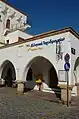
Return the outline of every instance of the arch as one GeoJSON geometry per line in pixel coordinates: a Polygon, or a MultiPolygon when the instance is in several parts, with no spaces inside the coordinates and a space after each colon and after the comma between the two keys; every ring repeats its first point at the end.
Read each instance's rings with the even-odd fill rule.
{"type": "Polygon", "coordinates": [[[8,85],[9,86],[11,87],[12,85],[12,80],[16,80],[16,73],[15,68],[12,62],[8,60],[5,60],[2,64],[0,68],[0,77],[4,79],[6,81],[7,79],[8,85]]]}
{"type": "Polygon", "coordinates": [[[49,62],[50,62],[50,63],[54,68],[57,74],[57,69],[55,67],[52,63],[52,61],[45,56],[39,55],[40,56],[36,56],[29,60],[28,64],[24,67],[23,78],[24,80],[25,78],[25,72],[28,72],[29,68],[35,60],[36,59],[40,57],[44,58],[45,59],[49,62]]]}
{"type": "Polygon", "coordinates": [[[78,59],[76,59],[74,64],[73,67],[73,76],[75,85],[77,85],[79,82],[79,57],[76,58],[78,59]]]}
{"type": "Polygon", "coordinates": [[[43,81],[44,81],[46,89],[47,88],[53,88],[57,87],[58,83],[58,79],[57,72],[54,66],[51,61],[46,58],[47,57],[41,56],[37,56],[33,58],[32,58],[27,65],[24,70],[23,76],[24,74],[23,78],[24,76],[24,81],[25,79],[27,84],[28,83],[30,84],[28,85],[33,84],[32,90],[34,88],[36,84],[35,79],[36,81],[36,75],[40,75],[42,80],[43,81]],[[27,78],[28,74],[30,68],[30,72],[33,73],[33,78],[31,82],[31,80],[29,81],[30,80],[27,81],[27,78]],[[53,76],[51,75],[53,72],[54,75],[53,76]],[[51,84],[50,82],[51,80],[51,84]],[[54,80],[56,81],[53,81],[54,80]]]}
{"type": "Polygon", "coordinates": [[[78,57],[75,62],[74,69],[75,71],[76,69],[79,64],[79,57],[78,57]]]}

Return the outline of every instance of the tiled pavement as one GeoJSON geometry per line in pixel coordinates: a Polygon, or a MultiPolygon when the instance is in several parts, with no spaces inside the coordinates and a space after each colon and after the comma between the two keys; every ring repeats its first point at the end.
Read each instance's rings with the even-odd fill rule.
{"type": "Polygon", "coordinates": [[[73,101],[72,105],[68,107],[65,105],[64,105],[57,103],[53,102],[37,97],[31,96],[34,94],[28,93],[30,92],[23,94],[25,95],[17,95],[16,93],[16,89],[8,88],[0,88],[0,119],[75,119],[79,118],[79,98],[77,98],[73,101]]]}

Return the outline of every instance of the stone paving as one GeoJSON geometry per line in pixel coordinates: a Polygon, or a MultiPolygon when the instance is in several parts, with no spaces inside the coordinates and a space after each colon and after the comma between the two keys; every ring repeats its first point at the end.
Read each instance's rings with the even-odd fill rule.
{"type": "Polygon", "coordinates": [[[67,107],[68,106],[57,103],[45,100],[42,99],[29,97],[28,94],[29,92],[23,95],[17,95],[16,93],[16,89],[8,88],[0,88],[0,119],[78,119],[79,117],[79,98],[77,98],[73,101],[71,106],[67,107]]]}

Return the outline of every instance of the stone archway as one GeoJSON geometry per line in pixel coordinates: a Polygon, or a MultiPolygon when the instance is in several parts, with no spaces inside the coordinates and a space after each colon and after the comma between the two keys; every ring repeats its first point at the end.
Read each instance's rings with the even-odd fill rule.
{"type": "Polygon", "coordinates": [[[50,90],[51,92],[54,87],[56,88],[58,84],[58,80],[57,73],[52,63],[47,59],[41,56],[36,56],[38,57],[33,58],[26,67],[24,73],[26,81],[26,85],[28,88],[35,89],[37,90],[36,85],[36,76],[39,75],[40,75],[42,80],[44,83],[43,91],[47,90],[49,92],[50,90]],[[53,84],[50,86],[50,85],[52,82],[53,84]],[[51,74],[52,72],[52,76],[51,74]],[[29,74],[31,75],[28,75],[29,74]]]}
{"type": "Polygon", "coordinates": [[[14,66],[15,65],[11,64],[13,63],[8,60],[4,61],[0,68],[0,72],[1,78],[2,78],[6,81],[7,85],[7,86],[12,87],[12,80],[16,80],[16,74],[14,66]]]}
{"type": "Polygon", "coordinates": [[[75,62],[74,66],[74,70],[75,82],[78,83],[79,83],[79,57],[78,57],[75,62]]]}
{"type": "Polygon", "coordinates": [[[76,62],[75,60],[73,75],[74,73],[74,82],[75,86],[73,88],[73,93],[74,91],[76,96],[77,94],[79,97],[79,57],[77,57],[76,62]]]}

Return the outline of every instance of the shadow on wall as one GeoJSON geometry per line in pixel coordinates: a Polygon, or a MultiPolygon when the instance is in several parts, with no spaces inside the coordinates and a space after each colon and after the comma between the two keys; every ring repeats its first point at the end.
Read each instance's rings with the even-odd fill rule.
{"type": "Polygon", "coordinates": [[[33,90],[36,84],[36,82],[34,81],[27,81],[24,85],[24,92],[27,92],[33,90]]]}
{"type": "Polygon", "coordinates": [[[52,90],[53,91],[55,92],[57,98],[61,98],[61,90],[59,86],[58,88],[58,77],[55,69],[52,65],[52,68],[50,68],[49,73],[49,86],[52,90]]]}
{"type": "Polygon", "coordinates": [[[34,89],[34,88],[36,84],[36,83],[35,79],[33,75],[32,68],[29,68],[26,78],[26,82],[24,86],[24,91],[26,92],[31,90],[34,89]]]}

